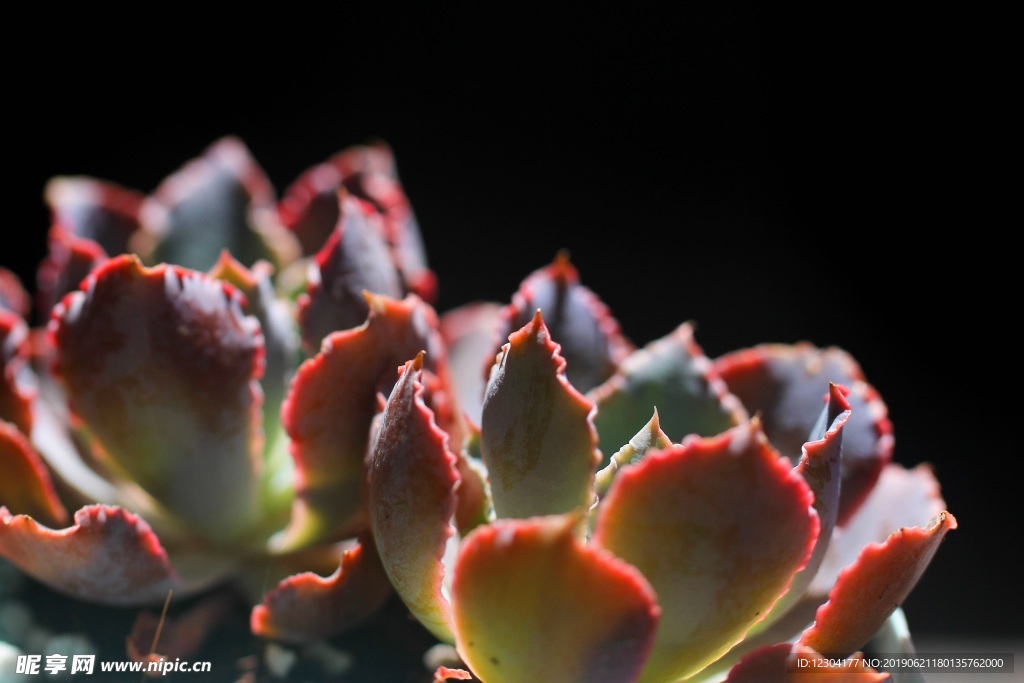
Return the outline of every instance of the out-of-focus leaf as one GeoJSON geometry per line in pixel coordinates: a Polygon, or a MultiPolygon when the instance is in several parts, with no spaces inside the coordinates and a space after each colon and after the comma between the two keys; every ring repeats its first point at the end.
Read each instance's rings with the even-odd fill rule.
{"type": "Polygon", "coordinates": [[[59,525],[66,523],[68,515],[55,490],[47,469],[24,435],[11,423],[0,419],[0,504],[19,514],[24,514],[40,519],[45,523],[59,525]]]}

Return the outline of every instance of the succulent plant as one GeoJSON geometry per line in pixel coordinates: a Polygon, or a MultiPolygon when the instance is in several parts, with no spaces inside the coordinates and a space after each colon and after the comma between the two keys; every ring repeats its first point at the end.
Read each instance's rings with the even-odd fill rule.
{"type": "Polygon", "coordinates": [[[227,583],[240,586],[252,599],[251,630],[260,637],[294,643],[317,640],[359,625],[393,592],[438,640],[454,644],[465,669],[440,667],[436,679],[587,681],[784,680],[786,657],[854,656],[881,630],[901,647],[911,647],[898,609],[955,523],[926,464],[909,470],[892,461],[893,435],[884,402],[847,351],[804,344],[767,344],[708,359],[687,322],[638,349],[563,253],[528,276],[507,305],[482,300],[437,314],[437,279],[428,267],[417,222],[385,144],[353,147],[306,171],[279,199],[241,141],[226,137],[146,196],[93,178],[55,178],[46,191],[54,222],[33,303],[12,274],[0,271],[0,556],[61,592],[110,605],[146,605],[227,583]],[[46,327],[28,325],[32,306],[46,327]]]}
{"type": "Polygon", "coordinates": [[[325,637],[372,614],[391,593],[369,538],[360,488],[379,393],[394,384],[396,367],[423,348],[434,350],[435,315],[427,302],[435,287],[388,147],[378,144],[350,148],[309,170],[277,201],[267,178],[240,139],[221,139],[147,195],[90,177],[56,177],[44,192],[53,218],[34,302],[9,270],[1,278],[2,379],[0,400],[0,556],[61,593],[109,605],[159,605],[169,593],[180,599],[225,583],[241,586],[256,601],[271,587],[252,622],[256,633],[294,639],[325,637]],[[319,351],[321,339],[372,312],[373,326],[334,338],[319,351]],[[333,365],[321,356],[340,348],[355,365],[333,365]],[[336,594],[355,590],[360,598],[337,604],[336,594]],[[324,433],[342,429],[344,438],[326,442],[324,433]],[[33,305],[40,324],[30,329],[33,305]]]}

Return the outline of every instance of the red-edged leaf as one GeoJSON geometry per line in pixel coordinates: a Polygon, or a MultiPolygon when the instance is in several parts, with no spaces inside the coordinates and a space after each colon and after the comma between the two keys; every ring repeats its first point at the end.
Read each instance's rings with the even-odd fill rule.
{"type": "Polygon", "coordinates": [[[841,450],[843,429],[851,414],[850,407],[838,385],[832,384],[830,388],[829,403],[822,409],[820,433],[812,435],[815,439],[805,444],[801,458],[795,469],[806,482],[814,495],[814,508],[818,515],[820,526],[818,538],[811,556],[806,565],[794,578],[788,592],[774,607],[768,618],[756,625],[752,632],[761,632],[773,623],[802,598],[820,568],[830,544],[837,517],[840,499],[841,450]]]}
{"type": "MultiPolygon", "coordinates": [[[[558,254],[552,264],[536,271],[527,277],[513,296],[511,303],[502,310],[502,320],[497,331],[497,343],[501,344],[514,332],[529,324],[538,308],[543,312],[552,339],[561,346],[561,354],[567,361],[566,374],[569,381],[580,391],[585,392],[607,380],[634,348],[631,342],[622,335],[618,322],[612,317],[606,305],[590,290],[581,284],[578,272],[570,262],[566,251],[558,254]]],[[[647,418],[645,414],[644,419],[633,426],[633,432],[625,436],[615,447],[625,442],[647,418]]],[[[646,414],[651,414],[648,406],[646,414]]]]}
{"type": "Polygon", "coordinates": [[[587,509],[594,500],[593,479],[600,458],[593,421],[593,405],[569,383],[565,375],[566,361],[562,358],[558,344],[553,342],[539,310],[530,322],[512,335],[491,375],[483,405],[481,427],[481,449],[489,474],[496,516],[521,518],[587,509]]]}
{"type": "Polygon", "coordinates": [[[637,567],[656,589],[663,612],[654,648],[642,681],[674,680],[691,675],[722,655],[743,638],[748,629],[765,616],[809,557],[818,532],[817,516],[812,507],[813,497],[804,480],[769,445],[756,418],[714,438],[689,437],[683,444],[658,452],[648,452],[642,461],[621,471],[600,507],[593,541],[637,567]]]}
{"type": "Polygon", "coordinates": [[[59,525],[67,522],[68,514],[58,497],[47,469],[26,438],[13,424],[0,420],[0,471],[3,475],[0,479],[0,504],[18,513],[38,518],[46,523],[59,525]]]}
{"type": "Polygon", "coordinates": [[[383,216],[389,244],[407,290],[430,304],[435,303],[437,292],[436,276],[427,266],[426,255],[418,223],[401,184],[393,152],[387,144],[379,140],[366,145],[353,146],[333,156],[329,161],[342,173],[344,186],[351,193],[372,203],[383,216]]]}
{"type": "Polygon", "coordinates": [[[130,239],[140,227],[139,214],[145,198],[140,192],[110,182],[83,176],[60,176],[52,179],[46,184],[44,196],[50,210],[52,225],[58,227],[79,238],[92,241],[100,247],[105,255],[114,256],[128,252],[130,239]]]}
{"type": "Polygon", "coordinates": [[[54,369],[66,387],[72,412],[88,426],[107,463],[118,468],[201,533],[217,540],[236,538],[257,520],[259,509],[257,493],[261,445],[259,376],[262,370],[263,344],[257,321],[242,312],[243,301],[235,289],[198,272],[163,265],[147,270],[136,256],[122,256],[109,261],[91,275],[82,292],[71,294],[55,311],[50,330],[58,356],[54,369]]]}
{"type": "Polygon", "coordinates": [[[52,228],[49,234],[47,255],[38,268],[37,277],[37,302],[43,317],[48,316],[51,310],[67,293],[77,290],[84,279],[98,266],[107,260],[108,256],[97,242],[79,237],[57,225],[52,228]]]}
{"type": "Polygon", "coordinates": [[[382,296],[366,295],[371,311],[363,326],[333,334],[326,339],[317,355],[300,366],[282,409],[283,420],[291,440],[291,450],[296,466],[296,491],[298,496],[290,529],[281,542],[287,547],[365,524],[362,495],[372,420],[379,409],[378,393],[389,394],[398,376],[397,368],[426,349],[424,366],[440,377],[448,377],[435,311],[412,294],[401,302],[382,296]]]}
{"type": "Polygon", "coordinates": [[[500,521],[478,528],[466,538],[458,557],[452,591],[458,653],[477,676],[488,683],[521,683],[525,681],[557,681],[561,683],[626,683],[636,680],[651,648],[659,612],[654,591],[636,569],[600,549],[583,545],[574,535],[580,519],[574,515],[500,521]]]}
{"type": "Polygon", "coordinates": [[[892,425],[888,418],[887,407],[875,389],[867,383],[860,367],[848,353],[835,347],[820,349],[806,342],[793,345],[767,344],[727,354],[715,361],[715,366],[732,392],[737,395],[749,412],[761,414],[769,440],[779,451],[795,460],[817,420],[831,382],[846,387],[852,414],[844,430],[843,445],[841,497],[837,524],[843,527],[871,491],[886,463],[891,460],[893,444],[892,425]]]}
{"type": "Polygon", "coordinates": [[[372,541],[364,536],[358,544],[344,553],[341,564],[335,572],[326,578],[309,571],[288,577],[266,595],[261,603],[252,610],[250,621],[252,632],[261,637],[295,643],[301,643],[326,638],[357,626],[378,611],[392,591],[372,541]]]}
{"type": "Polygon", "coordinates": [[[881,683],[892,680],[890,676],[872,669],[861,656],[851,657],[846,663],[828,659],[811,649],[797,644],[782,643],[776,645],[764,646],[750,653],[732,668],[724,683],[806,683],[810,681],[817,683],[881,683]]]}
{"type": "Polygon", "coordinates": [[[342,173],[331,163],[322,163],[308,169],[299,176],[285,191],[277,207],[278,216],[282,224],[296,235],[304,255],[308,256],[316,254],[322,248],[337,226],[340,215],[338,191],[342,186],[342,173]]]}
{"type": "Polygon", "coordinates": [[[13,515],[4,507],[0,507],[0,554],[29,575],[61,592],[77,598],[113,605],[128,605],[154,603],[165,599],[168,592],[183,587],[159,541],[146,522],[121,508],[93,504],[75,512],[73,526],[59,531],[44,527],[25,515],[13,515]]]}
{"type": "Polygon", "coordinates": [[[658,410],[661,427],[673,441],[679,442],[689,435],[713,436],[739,424],[748,418],[740,402],[730,393],[693,337],[693,326],[685,322],[664,338],[651,343],[624,359],[614,376],[587,395],[597,404],[596,424],[602,450],[608,453],[626,443],[649,418],[654,410],[658,410]]]}
{"type": "Polygon", "coordinates": [[[826,603],[817,612],[816,623],[802,635],[800,642],[824,654],[844,655],[863,647],[896,608],[904,601],[927,567],[946,533],[958,525],[955,519],[949,512],[942,512],[925,527],[903,528],[895,532],[882,544],[872,544],[864,548],[856,562],[842,571],[826,603]]]}
{"type": "Polygon", "coordinates": [[[205,271],[213,266],[224,249],[244,264],[250,265],[260,260],[267,260],[278,266],[295,258],[299,251],[292,235],[277,222],[274,190],[264,172],[241,140],[228,136],[217,141],[166,179],[146,201],[141,211],[143,229],[133,244],[154,263],[165,262],[205,271]]]}
{"type": "Polygon", "coordinates": [[[945,503],[941,496],[939,484],[928,464],[921,464],[910,470],[891,462],[884,470],[871,494],[846,526],[835,528],[823,561],[807,592],[824,598],[833,587],[841,571],[856,560],[864,547],[873,543],[883,543],[895,531],[901,528],[923,526],[945,509],[945,503]]]}
{"type": "Polygon", "coordinates": [[[448,436],[436,426],[431,410],[423,403],[424,388],[421,382],[423,353],[406,363],[385,407],[370,464],[368,478],[369,515],[383,566],[396,590],[415,617],[440,639],[452,642],[449,605],[442,591],[444,575],[442,560],[448,540],[455,532],[450,523],[456,510],[455,488],[460,478],[455,467],[456,457],[448,450],[448,436]]]}
{"type": "Polygon", "coordinates": [[[327,335],[335,331],[353,328],[363,323],[370,310],[363,291],[398,299],[405,293],[398,273],[391,260],[380,217],[369,204],[343,193],[337,200],[340,204],[340,217],[337,227],[317,255],[309,274],[310,280],[307,293],[300,296],[298,313],[303,342],[308,351],[317,349],[327,335]]]}
{"type": "Polygon", "coordinates": [[[29,384],[29,332],[28,327],[20,316],[7,310],[0,309],[0,419],[13,423],[23,434],[30,435],[33,423],[32,406],[36,392],[29,384]]]}
{"type": "Polygon", "coordinates": [[[11,270],[0,266],[0,311],[6,310],[23,318],[29,314],[31,304],[28,294],[22,285],[20,278],[11,270]]]}

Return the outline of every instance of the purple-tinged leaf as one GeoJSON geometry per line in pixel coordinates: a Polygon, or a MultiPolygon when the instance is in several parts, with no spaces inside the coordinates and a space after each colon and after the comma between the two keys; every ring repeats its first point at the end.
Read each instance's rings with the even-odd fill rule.
{"type": "Polygon", "coordinates": [[[491,374],[482,410],[480,449],[489,474],[495,512],[498,517],[526,517],[587,510],[594,501],[593,477],[600,459],[593,421],[594,406],[568,382],[565,375],[566,362],[560,354],[559,347],[551,338],[539,309],[527,325],[512,334],[491,374]]]}
{"type": "Polygon", "coordinates": [[[638,568],[651,583],[663,610],[654,648],[641,681],[672,681],[692,675],[726,653],[769,611],[810,556],[819,528],[810,489],[801,477],[770,446],[756,418],[713,438],[690,437],[680,445],[656,452],[648,452],[641,462],[621,470],[600,507],[593,542],[638,568]]]}
{"type": "Polygon", "coordinates": [[[750,653],[734,666],[724,683],[806,683],[810,681],[817,683],[883,683],[891,680],[890,676],[872,669],[862,655],[854,655],[844,662],[827,658],[807,647],[797,644],[782,643],[762,647],[750,653]]]}
{"type": "Polygon", "coordinates": [[[402,301],[367,294],[370,313],[365,323],[356,328],[331,334],[324,342],[319,353],[299,367],[282,409],[283,421],[291,439],[291,452],[296,466],[295,479],[297,499],[290,528],[280,542],[283,547],[292,547],[341,532],[360,528],[366,524],[362,497],[371,424],[379,409],[378,394],[389,394],[398,376],[397,369],[425,349],[424,368],[431,369],[441,387],[447,384],[446,363],[436,315],[433,309],[412,294],[402,301]]]}
{"type": "Polygon", "coordinates": [[[599,434],[602,451],[608,453],[626,443],[649,418],[654,409],[658,410],[661,427],[674,442],[681,442],[687,435],[713,436],[738,425],[748,418],[737,398],[730,393],[693,337],[693,329],[691,323],[684,323],[667,336],[651,343],[625,358],[613,376],[587,394],[597,405],[595,424],[599,434]]]}
{"type": "Polygon", "coordinates": [[[139,214],[145,198],[140,192],[94,178],[79,176],[63,176],[51,179],[46,185],[44,195],[50,209],[52,225],[61,229],[76,237],[96,243],[107,256],[116,256],[129,251],[129,241],[140,227],[139,214]]]}
{"type": "Polygon", "coordinates": [[[78,289],[83,280],[97,267],[109,258],[97,242],[79,237],[56,225],[50,231],[48,239],[48,253],[39,266],[37,273],[37,301],[39,309],[44,318],[49,315],[52,309],[65,295],[78,289]]]}
{"type": "Polygon", "coordinates": [[[752,633],[763,631],[801,599],[820,568],[831,540],[837,517],[840,496],[842,433],[851,413],[850,406],[837,384],[830,384],[829,403],[822,409],[820,434],[812,434],[813,440],[804,445],[802,456],[795,469],[809,486],[814,496],[814,508],[818,515],[820,526],[818,538],[811,556],[806,565],[794,578],[788,592],[776,604],[767,618],[752,629],[752,633]]]}
{"type": "Polygon", "coordinates": [[[371,525],[383,566],[398,594],[418,620],[438,638],[450,642],[454,639],[451,628],[449,603],[443,593],[444,569],[442,562],[447,542],[456,532],[451,523],[457,504],[455,489],[459,481],[455,455],[450,452],[447,435],[438,428],[430,410],[423,401],[424,388],[421,382],[423,353],[406,363],[383,412],[380,428],[369,464],[368,483],[368,506],[371,525]]]}
{"type": "Polygon", "coordinates": [[[353,146],[333,156],[329,162],[342,172],[344,187],[354,195],[371,202],[383,216],[388,240],[395,262],[407,289],[428,303],[434,304],[437,296],[437,282],[435,274],[428,268],[424,246],[417,220],[402,186],[392,150],[385,142],[376,141],[370,144],[353,146]]]}
{"type": "Polygon", "coordinates": [[[28,435],[32,434],[33,418],[32,407],[36,392],[29,382],[29,332],[28,327],[20,316],[7,310],[0,309],[0,419],[13,423],[22,433],[28,435]]]}
{"type": "Polygon", "coordinates": [[[807,591],[823,598],[833,588],[841,571],[855,561],[866,546],[885,542],[893,532],[901,528],[922,526],[945,510],[945,503],[940,494],[940,486],[928,464],[921,464],[911,469],[890,462],[883,471],[877,484],[865,502],[846,526],[835,528],[823,561],[807,591]]]}
{"type": "Polygon", "coordinates": [[[11,423],[0,420],[0,473],[0,505],[16,512],[40,519],[45,523],[58,525],[66,523],[68,515],[55,490],[47,469],[24,435],[11,423]]]}
{"type": "Polygon", "coordinates": [[[867,383],[860,367],[848,353],[835,347],[821,349],[805,342],[793,345],[767,344],[727,354],[715,360],[715,366],[731,391],[738,396],[748,411],[762,416],[766,432],[773,445],[783,454],[795,460],[817,420],[831,382],[846,387],[852,414],[844,430],[843,445],[841,497],[837,525],[844,526],[872,489],[886,463],[891,460],[893,445],[892,425],[888,418],[887,407],[875,389],[867,383]]]}
{"type": "Polygon", "coordinates": [[[340,216],[338,191],[342,186],[342,174],[332,163],[322,163],[306,170],[287,188],[277,206],[278,216],[283,226],[294,233],[299,242],[303,255],[310,256],[320,251],[336,227],[340,216]]]}
{"type": "Polygon", "coordinates": [[[107,262],[92,274],[81,291],[69,295],[55,311],[50,330],[57,355],[54,371],[64,384],[74,416],[84,422],[100,448],[104,463],[122,472],[203,534],[215,540],[237,539],[259,521],[257,486],[261,467],[260,390],[257,381],[263,366],[263,343],[257,320],[242,313],[243,299],[234,288],[195,271],[163,265],[147,270],[135,256],[121,256],[107,262]]]}
{"type": "MultiPolygon", "coordinates": [[[[496,338],[498,346],[511,334],[529,324],[538,308],[543,312],[552,339],[561,346],[561,352],[567,363],[566,375],[571,384],[583,393],[599,385],[612,376],[618,366],[635,348],[621,333],[618,322],[612,317],[606,305],[590,290],[581,284],[578,272],[569,261],[568,255],[565,251],[559,253],[553,263],[532,273],[522,283],[509,304],[502,311],[502,320],[498,327],[496,338]]],[[[618,447],[632,436],[651,412],[651,406],[644,408],[646,415],[613,447],[618,447]]]]}
{"type": "Polygon", "coordinates": [[[251,631],[257,636],[294,643],[302,643],[330,637],[359,625],[379,610],[391,593],[391,587],[383,570],[372,540],[364,536],[359,543],[344,552],[340,565],[334,573],[326,578],[310,571],[287,577],[266,595],[261,603],[252,610],[250,618],[251,631]]]}
{"type": "Polygon", "coordinates": [[[480,679],[489,683],[521,683],[525,681],[557,681],[561,683],[628,683],[636,680],[651,648],[659,616],[657,597],[639,571],[603,550],[582,544],[574,535],[580,521],[576,514],[520,520],[502,520],[478,528],[466,538],[458,556],[452,590],[458,653],[480,679]]]}
{"type": "Polygon", "coordinates": [[[921,577],[948,531],[957,527],[955,518],[944,510],[925,527],[902,528],[895,532],[883,543],[867,545],[856,561],[841,572],[827,602],[818,609],[815,624],[801,635],[800,643],[824,654],[843,656],[864,646],[908,595],[921,577]]]}
{"type": "Polygon", "coordinates": [[[363,323],[369,311],[363,291],[398,299],[405,294],[397,271],[390,258],[379,215],[365,202],[349,196],[343,196],[338,199],[341,205],[341,217],[336,228],[318,254],[310,271],[310,283],[307,293],[299,297],[299,320],[302,332],[302,339],[307,351],[314,352],[331,332],[350,329],[363,323]]]}
{"type": "Polygon", "coordinates": [[[12,271],[0,266],[0,312],[5,310],[23,318],[29,314],[31,306],[29,295],[24,289],[19,277],[12,271]]]}
{"type": "Polygon", "coordinates": [[[143,230],[136,234],[135,251],[146,254],[150,263],[166,262],[203,271],[212,268],[224,249],[244,264],[250,265],[260,260],[267,260],[279,267],[298,256],[298,246],[291,235],[277,222],[274,190],[264,172],[241,141],[233,137],[224,137],[208,147],[201,156],[189,162],[165,180],[143,206],[141,212],[143,230]]]}
{"type": "Polygon", "coordinates": [[[113,506],[94,505],[82,508],[74,514],[75,525],[62,530],[55,530],[42,526],[28,516],[11,514],[5,507],[0,507],[0,554],[27,574],[60,592],[78,598],[110,605],[130,605],[152,603],[164,600],[169,592],[183,587],[159,541],[146,522],[132,514],[113,506]]]}

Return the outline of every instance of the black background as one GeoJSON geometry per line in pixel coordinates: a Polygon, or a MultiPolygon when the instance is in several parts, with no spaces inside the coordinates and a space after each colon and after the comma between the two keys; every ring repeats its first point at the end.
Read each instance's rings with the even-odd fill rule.
{"type": "Polygon", "coordinates": [[[1012,363],[1007,317],[1015,317],[999,257],[1009,250],[992,236],[992,201],[1000,190],[975,151],[999,144],[988,115],[995,96],[978,82],[961,17],[802,8],[783,13],[731,6],[646,15],[591,8],[575,14],[517,8],[483,13],[451,5],[394,16],[360,17],[346,10],[278,6],[279,17],[238,17],[237,23],[211,24],[205,15],[112,23],[98,16],[60,17],[9,63],[6,88],[7,216],[0,264],[16,269],[31,287],[48,222],[41,189],[52,175],[88,174],[147,191],[216,139],[229,133],[242,138],[280,192],[306,168],[351,144],[379,136],[391,144],[441,284],[440,311],[474,299],[507,301],[523,277],[566,247],[585,282],[610,306],[628,336],[641,345],[693,319],[698,341],[710,356],[765,341],[836,344],[852,352],[888,404],[896,435],[896,459],[907,465],[933,463],[949,509],[959,520],[906,606],[911,628],[920,633],[1020,637],[1021,591],[1014,553],[1019,447],[1014,446],[1017,417],[999,390],[1012,363]]]}

